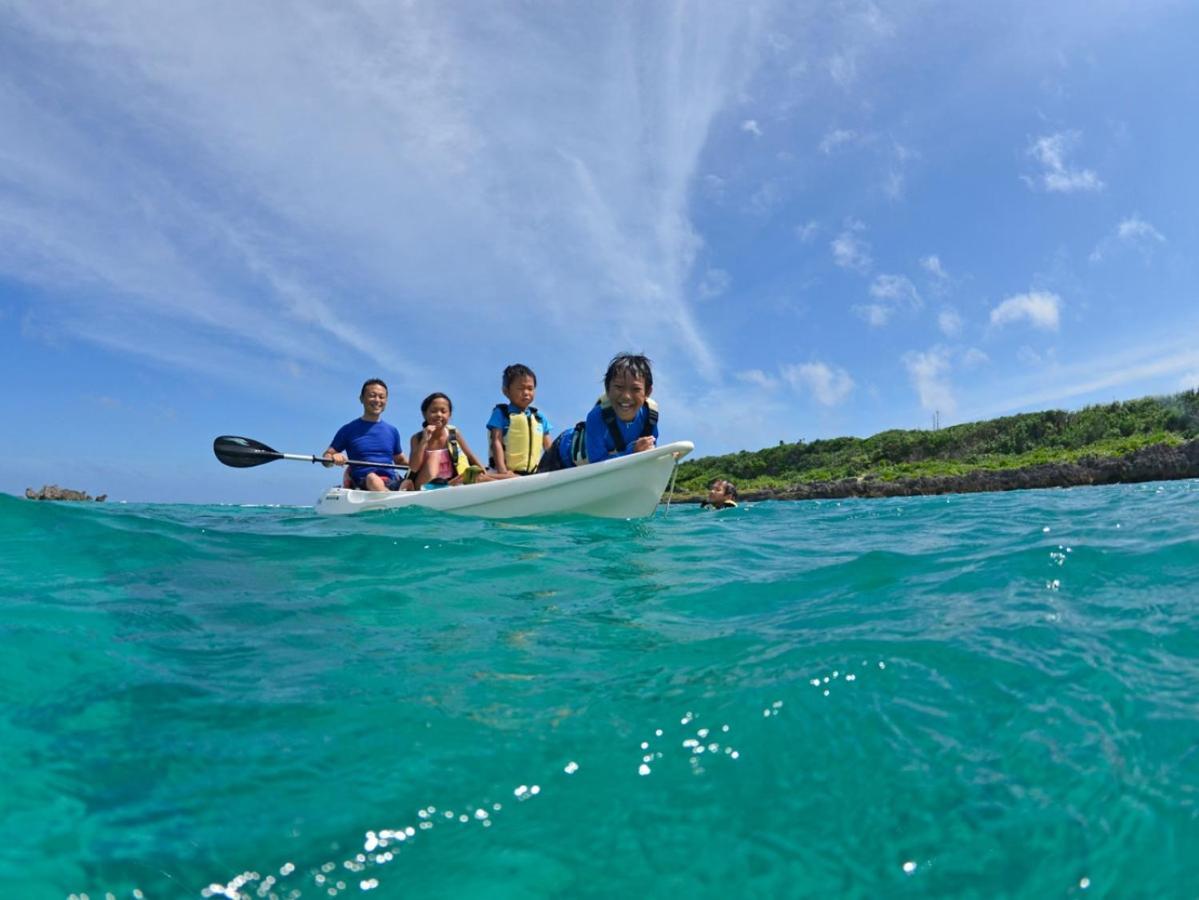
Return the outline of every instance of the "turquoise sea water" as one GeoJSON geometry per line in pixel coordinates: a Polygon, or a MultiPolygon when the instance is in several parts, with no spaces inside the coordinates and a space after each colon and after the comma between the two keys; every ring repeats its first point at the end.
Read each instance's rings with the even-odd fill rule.
{"type": "Polygon", "coordinates": [[[0,496],[0,698],[0,895],[18,897],[333,897],[1017,897],[1195,896],[1199,888],[1199,483],[1193,482],[877,501],[766,503],[718,513],[679,507],[649,520],[507,524],[405,511],[326,520],[305,509],[41,504],[0,496]]]}

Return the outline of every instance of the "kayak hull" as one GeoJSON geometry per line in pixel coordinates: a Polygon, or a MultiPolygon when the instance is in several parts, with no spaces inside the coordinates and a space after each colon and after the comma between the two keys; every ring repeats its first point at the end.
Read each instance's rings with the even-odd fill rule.
{"type": "Polygon", "coordinates": [[[416,507],[456,514],[505,519],[572,514],[612,518],[636,518],[651,515],[656,508],[678,461],[693,450],[692,442],[681,441],[596,464],[510,479],[418,492],[373,492],[334,487],[325,492],[316,503],[316,512],[325,515],[348,515],[372,510],[416,507]]]}

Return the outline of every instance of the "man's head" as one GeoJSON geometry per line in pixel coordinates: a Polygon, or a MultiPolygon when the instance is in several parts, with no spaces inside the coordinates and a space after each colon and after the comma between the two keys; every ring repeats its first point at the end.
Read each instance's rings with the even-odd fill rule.
{"type": "Polygon", "coordinates": [[[619,419],[626,422],[634,419],[647,399],[652,394],[653,380],[651,362],[645,355],[619,354],[610,361],[604,380],[605,391],[613,409],[619,419]]]}
{"type": "Polygon", "coordinates": [[[377,420],[386,407],[388,396],[388,389],[383,379],[373,378],[367,380],[362,386],[359,399],[363,406],[364,413],[363,418],[370,420],[377,420]]]}

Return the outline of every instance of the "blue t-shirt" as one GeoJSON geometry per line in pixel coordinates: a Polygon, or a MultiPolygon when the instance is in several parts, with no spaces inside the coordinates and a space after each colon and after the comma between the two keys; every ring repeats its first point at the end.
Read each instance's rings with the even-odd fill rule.
{"type": "MultiPolygon", "coordinates": [[[[616,443],[603,418],[601,407],[597,404],[589,412],[585,422],[585,440],[588,463],[602,462],[607,459],[632,453],[635,442],[641,436],[649,410],[648,405],[643,405],[632,421],[626,423],[617,418],[617,426],[625,440],[626,448],[622,453],[616,453],[616,443]]],[[[561,434],[553,447],[557,449],[563,469],[573,467],[574,463],[571,454],[572,438],[574,427],[561,434]]],[[[656,441],[659,435],[656,422],[650,432],[656,441]]]]}
{"type": "MultiPolygon", "coordinates": [[[[349,458],[369,462],[393,463],[395,455],[403,453],[399,431],[393,426],[381,420],[373,422],[358,418],[341,427],[336,434],[330,445],[335,451],[345,453],[349,458]]],[[[383,469],[366,466],[350,466],[350,477],[357,481],[374,471],[386,480],[394,473],[394,469],[383,469]]]]}
{"type": "MultiPolygon", "coordinates": [[[[510,415],[522,412],[515,404],[507,403],[507,413],[502,413],[497,407],[493,407],[491,416],[485,426],[489,429],[501,429],[505,436],[510,425],[510,415]]],[[[548,434],[553,430],[549,420],[538,410],[535,415],[540,422],[543,434],[548,434]]]]}

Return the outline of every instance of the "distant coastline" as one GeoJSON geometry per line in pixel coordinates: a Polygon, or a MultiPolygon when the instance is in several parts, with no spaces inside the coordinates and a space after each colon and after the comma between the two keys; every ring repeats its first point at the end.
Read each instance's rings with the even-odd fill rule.
{"type": "MultiPolygon", "coordinates": [[[[745,501],[874,498],[985,492],[1174,480],[1199,478],[1199,439],[1179,446],[1163,444],[1146,447],[1122,457],[1085,457],[1073,462],[1040,464],[1021,468],[1001,470],[978,470],[961,475],[921,476],[883,480],[874,476],[802,483],[786,488],[749,489],[740,492],[740,498],[745,501]]],[[[705,498],[699,494],[685,494],[674,497],[674,503],[700,502],[705,498]]]]}
{"type": "Polygon", "coordinates": [[[1047,411],[966,424],[935,431],[887,431],[867,439],[844,438],[792,444],[682,463],[673,502],[698,502],[705,498],[706,486],[714,478],[727,478],[738,485],[741,500],[788,500],[897,497],[1143,482],[1199,478],[1199,392],[1192,391],[1177,395],[1090,407],[1075,412],[1047,411]]]}

